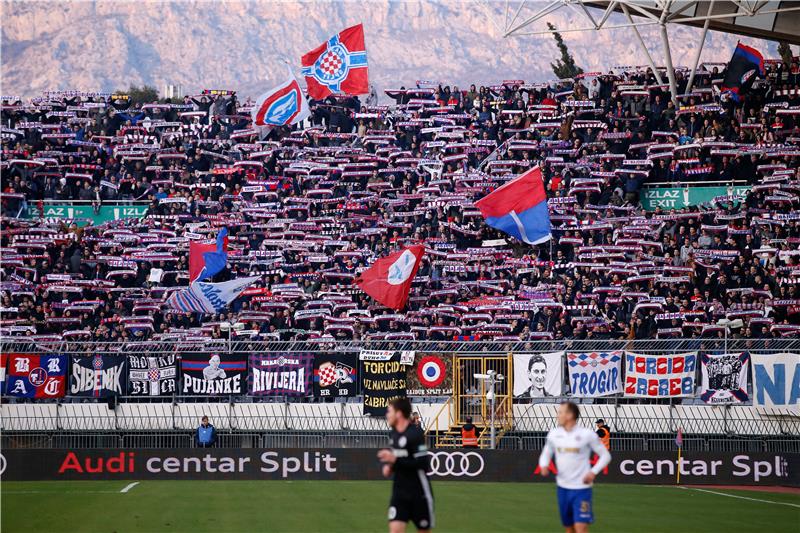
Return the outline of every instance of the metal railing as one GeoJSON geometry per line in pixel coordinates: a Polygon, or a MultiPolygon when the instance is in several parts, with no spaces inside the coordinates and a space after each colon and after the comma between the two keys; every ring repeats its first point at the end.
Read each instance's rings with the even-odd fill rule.
{"type": "Polygon", "coordinates": [[[169,354],[182,352],[229,353],[282,352],[354,352],[364,349],[387,350],[408,350],[420,352],[449,353],[480,355],[503,355],[513,352],[592,351],[612,351],[623,350],[646,353],[656,353],[690,351],[721,352],[738,351],[761,352],[798,351],[800,347],[800,338],[773,338],[755,339],[733,338],[615,340],[504,341],[485,340],[471,341],[379,340],[356,340],[334,341],[320,339],[297,341],[259,341],[232,339],[149,340],[133,342],[80,341],[33,339],[24,337],[5,337],[0,340],[0,349],[5,353],[38,353],[46,351],[68,354],[104,353],[151,354],[169,354]]]}

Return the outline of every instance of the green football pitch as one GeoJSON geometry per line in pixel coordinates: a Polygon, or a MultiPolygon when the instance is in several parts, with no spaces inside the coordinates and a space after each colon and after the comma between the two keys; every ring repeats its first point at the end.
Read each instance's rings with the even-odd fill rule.
{"type": "MultiPolygon", "coordinates": [[[[0,488],[1,533],[128,533],[185,532],[189,533],[270,532],[384,532],[387,528],[385,520],[390,489],[390,482],[350,481],[251,481],[146,481],[132,485],[125,481],[95,482],[3,482],[0,488]]],[[[596,523],[591,531],[602,532],[791,532],[800,532],[800,494],[723,489],[700,489],[660,486],[598,484],[594,491],[596,523]]],[[[563,532],[558,520],[554,484],[451,482],[434,483],[437,531],[458,533],[527,532],[563,532]]]]}

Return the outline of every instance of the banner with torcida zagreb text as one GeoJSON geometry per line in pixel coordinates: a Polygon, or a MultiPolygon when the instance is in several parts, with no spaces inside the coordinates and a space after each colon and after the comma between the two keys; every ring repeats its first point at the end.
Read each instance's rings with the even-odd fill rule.
{"type": "MultiPolygon", "coordinates": [[[[5,481],[77,480],[382,480],[375,449],[221,449],[162,449],[81,450],[5,449],[0,455],[0,480],[5,481]]],[[[674,452],[613,452],[612,462],[598,477],[598,483],[673,484],[680,469],[683,484],[800,486],[800,454],[756,453],[686,453],[679,460],[674,452]]],[[[443,480],[510,482],[545,482],[554,479],[540,477],[536,463],[539,453],[501,450],[432,450],[430,478],[443,480]]]]}

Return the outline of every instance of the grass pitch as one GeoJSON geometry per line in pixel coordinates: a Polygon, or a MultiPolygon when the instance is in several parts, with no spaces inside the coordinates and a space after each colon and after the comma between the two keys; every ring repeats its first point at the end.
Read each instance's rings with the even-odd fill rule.
{"type": "MultiPolygon", "coordinates": [[[[3,482],[0,486],[1,533],[118,533],[349,532],[386,532],[386,515],[390,490],[390,482],[352,481],[143,481],[131,487],[128,481],[82,481],[74,482],[3,482]]],[[[594,490],[595,520],[592,532],[750,532],[800,532],[800,495],[725,489],[697,489],[663,486],[597,484],[594,490]]],[[[519,532],[563,532],[558,519],[554,484],[453,482],[433,482],[438,532],[466,533],[519,532]]]]}

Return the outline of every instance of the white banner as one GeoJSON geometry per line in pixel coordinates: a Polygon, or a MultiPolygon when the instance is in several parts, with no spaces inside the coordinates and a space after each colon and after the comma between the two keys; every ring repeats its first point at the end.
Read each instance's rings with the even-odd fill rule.
{"type": "Polygon", "coordinates": [[[753,378],[754,382],[753,386],[754,394],[753,402],[755,406],[774,408],[788,408],[798,415],[798,402],[800,398],[800,354],[789,353],[767,354],[752,353],[753,378]]]}
{"type": "Polygon", "coordinates": [[[563,375],[563,363],[564,351],[548,353],[514,353],[513,358],[514,382],[513,395],[517,398],[531,398],[557,396],[562,395],[563,375]]]}
{"type": "Polygon", "coordinates": [[[689,397],[695,395],[695,377],[697,366],[697,353],[647,355],[625,352],[625,397],[689,397]]]}
{"type": "Polygon", "coordinates": [[[394,355],[399,354],[399,361],[401,365],[413,365],[415,356],[415,351],[378,350],[370,350],[362,349],[358,358],[362,361],[390,361],[394,355]]]}
{"type": "Polygon", "coordinates": [[[701,372],[702,380],[701,399],[705,402],[711,404],[720,404],[746,402],[749,398],[747,392],[749,355],[744,353],[734,353],[730,354],[705,354],[701,356],[701,372]]]}
{"type": "Polygon", "coordinates": [[[579,397],[599,397],[622,393],[622,375],[621,371],[623,351],[613,351],[611,352],[599,352],[567,353],[567,368],[572,396],[579,397]]]}

